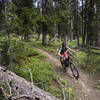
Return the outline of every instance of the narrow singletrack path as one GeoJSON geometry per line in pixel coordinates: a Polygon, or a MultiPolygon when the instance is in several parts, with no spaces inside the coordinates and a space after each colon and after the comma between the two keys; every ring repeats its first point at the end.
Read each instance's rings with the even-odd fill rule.
{"type": "Polygon", "coordinates": [[[76,92],[77,97],[78,98],[74,100],[100,100],[100,90],[98,90],[95,88],[93,88],[93,81],[91,76],[90,78],[90,75],[79,68],[77,69],[79,69],[80,77],[78,81],[73,77],[71,72],[69,68],[67,73],[64,73],[64,72],[60,63],[59,59],[58,59],[52,55],[45,51],[41,49],[36,49],[46,56],[46,60],[55,66],[55,69],[57,73],[59,76],[67,81],[67,85],[69,86],[73,86],[74,91],[76,92]]]}

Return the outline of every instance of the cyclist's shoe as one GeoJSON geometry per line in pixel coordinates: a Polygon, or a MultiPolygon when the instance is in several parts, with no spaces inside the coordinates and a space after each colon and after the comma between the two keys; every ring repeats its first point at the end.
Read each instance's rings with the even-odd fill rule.
{"type": "Polygon", "coordinates": [[[77,81],[79,77],[75,77],[76,79],[77,81]]]}
{"type": "Polygon", "coordinates": [[[79,76],[80,75],[76,76],[73,74],[73,75],[76,79],[77,80],[78,80],[79,76]]]}

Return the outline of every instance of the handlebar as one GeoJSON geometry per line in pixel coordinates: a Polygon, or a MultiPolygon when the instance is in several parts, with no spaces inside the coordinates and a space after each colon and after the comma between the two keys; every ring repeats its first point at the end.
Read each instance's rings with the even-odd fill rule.
{"type": "MultiPolygon", "coordinates": [[[[71,56],[75,54],[77,52],[75,51],[69,52],[67,51],[65,52],[69,55],[67,56],[71,56]]],[[[57,54],[62,57],[64,56],[61,56],[60,52],[58,51],[60,50],[57,50],[57,54]]]]}

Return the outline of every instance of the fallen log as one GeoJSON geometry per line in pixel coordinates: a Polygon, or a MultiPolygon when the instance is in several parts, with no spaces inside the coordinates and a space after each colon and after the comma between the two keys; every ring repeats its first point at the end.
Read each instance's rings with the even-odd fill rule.
{"type": "Polygon", "coordinates": [[[18,76],[12,72],[10,71],[6,71],[4,68],[0,67],[0,91],[2,91],[2,93],[6,96],[8,96],[9,99],[7,100],[58,100],[57,98],[46,92],[35,86],[34,87],[34,83],[33,85],[29,82],[23,78],[18,76]],[[5,88],[2,87],[2,84],[3,82],[7,82],[9,87],[7,88],[9,88],[9,92],[7,93],[5,93],[5,88]],[[13,96],[13,93],[11,93],[11,89],[15,92],[13,96]],[[8,95],[5,94],[9,94],[8,93],[10,92],[10,94],[8,95]]]}

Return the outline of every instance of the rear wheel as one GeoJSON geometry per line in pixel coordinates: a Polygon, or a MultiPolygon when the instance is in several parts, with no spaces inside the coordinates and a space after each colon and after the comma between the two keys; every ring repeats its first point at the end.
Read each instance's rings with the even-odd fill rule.
{"type": "Polygon", "coordinates": [[[76,66],[72,61],[70,64],[70,66],[71,70],[74,77],[78,80],[79,76],[79,74],[78,70],[76,66]]]}

